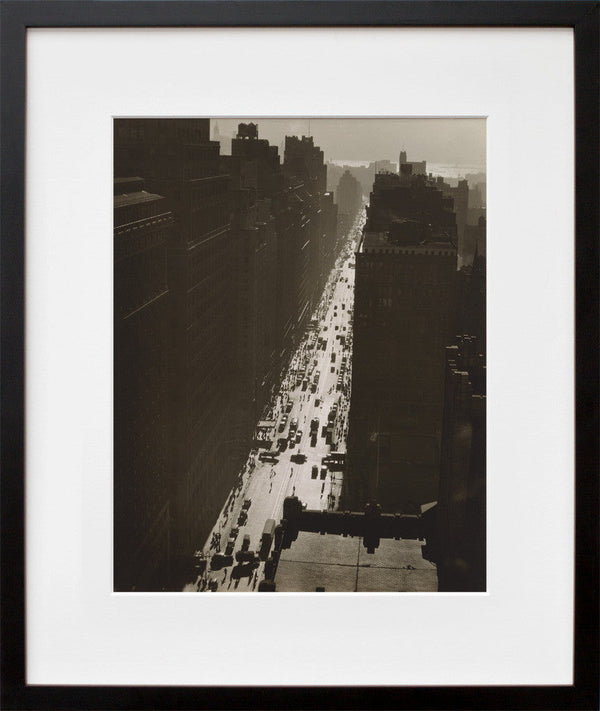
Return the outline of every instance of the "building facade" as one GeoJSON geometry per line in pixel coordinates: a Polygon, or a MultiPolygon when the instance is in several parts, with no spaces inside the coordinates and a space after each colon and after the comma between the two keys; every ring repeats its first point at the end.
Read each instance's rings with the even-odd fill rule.
{"type": "Polygon", "coordinates": [[[169,284],[169,325],[172,350],[169,379],[172,396],[171,431],[168,454],[170,470],[170,535],[172,584],[177,585],[177,576],[195,549],[201,546],[213,523],[235,476],[236,465],[246,451],[247,443],[232,424],[231,417],[239,396],[234,387],[232,358],[233,346],[230,325],[232,310],[232,273],[230,266],[232,247],[229,177],[220,172],[219,143],[209,140],[209,119],[120,119],[115,121],[115,175],[142,175],[149,188],[167,197],[174,213],[177,229],[167,247],[167,268],[169,284]]]}
{"type": "Polygon", "coordinates": [[[368,499],[376,499],[387,510],[409,511],[437,498],[439,475],[444,383],[444,347],[453,340],[455,328],[456,227],[452,205],[435,186],[419,175],[406,184],[398,175],[385,173],[376,176],[368,210],[368,218],[357,253],[354,314],[353,370],[348,442],[347,504],[360,509],[368,499]]]}
{"type": "Polygon", "coordinates": [[[169,327],[170,294],[167,273],[167,247],[175,238],[175,218],[164,197],[144,190],[143,179],[116,179],[114,186],[114,463],[114,534],[115,538],[114,577],[115,590],[159,589],[170,573],[170,534],[172,497],[168,440],[170,436],[171,399],[169,366],[172,355],[169,327]]]}
{"type": "Polygon", "coordinates": [[[436,515],[438,522],[438,566],[439,586],[440,591],[486,591],[486,377],[485,358],[476,337],[459,336],[454,345],[446,347],[444,409],[439,499],[436,515]]]}
{"type": "Polygon", "coordinates": [[[362,206],[362,187],[359,181],[353,176],[349,170],[346,170],[340,178],[337,188],[336,195],[338,206],[338,213],[340,220],[341,231],[346,232],[350,229],[358,212],[362,206]]]}

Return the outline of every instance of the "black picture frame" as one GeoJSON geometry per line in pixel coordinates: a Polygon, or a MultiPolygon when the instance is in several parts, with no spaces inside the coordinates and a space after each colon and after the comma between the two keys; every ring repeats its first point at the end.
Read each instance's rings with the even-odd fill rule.
{"type": "Polygon", "coordinates": [[[10,0],[0,3],[2,199],[1,306],[1,529],[1,665],[2,707],[6,709],[140,709],[286,708],[559,709],[598,709],[599,649],[598,578],[599,505],[598,472],[598,392],[599,64],[600,3],[586,0],[533,1],[505,0],[500,2],[395,0],[189,0],[157,1],[131,0],[10,0]],[[298,27],[319,26],[489,27],[566,27],[574,29],[575,54],[576,178],[576,374],[576,554],[574,642],[574,682],[572,686],[482,687],[251,687],[120,687],[32,686],[26,683],[25,547],[24,372],[25,334],[25,273],[24,269],[26,29],[37,27],[151,27],[254,26],[298,27]]]}

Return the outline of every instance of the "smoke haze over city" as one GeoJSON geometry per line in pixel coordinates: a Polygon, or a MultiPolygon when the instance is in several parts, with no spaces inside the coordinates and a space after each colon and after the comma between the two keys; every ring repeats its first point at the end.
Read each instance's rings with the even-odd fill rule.
{"type": "Polygon", "coordinates": [[[260,137],[269,141],[271,145],[281,146],[287,135],[311,135],[329,161],[370,161],[386,159],[397,163],[399,150],[405,150],[413,159],[436,163],[475,167],[482,172],[485,168],[486,154],[486,142],[485,121],[481,118],[376,118],[372,119],[356,118],[343,119],[335,118],[247,118],[216,118],[211,120],[211,132],[216,122],[221,135],[228,138],[235,136],[239,122],[246,121],[257,123],[260,137]]]}

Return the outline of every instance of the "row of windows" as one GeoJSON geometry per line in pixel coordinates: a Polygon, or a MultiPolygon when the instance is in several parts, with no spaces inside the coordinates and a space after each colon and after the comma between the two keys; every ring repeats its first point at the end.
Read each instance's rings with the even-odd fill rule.
{"type": "MultiPolygon", "coordinates": [[[[368,297],[370,304],[372,298],[378,296],[385,296],[390,297],[394,296],[403,297],[406,302],[417,304],[422,301],[440,301],[447,302],[449,293],[446,285],[430,284],[410,284],[401,286],[397,286],[393,284],[380,283],[371,285],[371,287],[368,291],[362,292],[356,296],[355,303],[360,304],[368,297]]],[[[452,291],[449,295],[453,296],[452,291]]]]}
{"type": "Polygon", "coordinates": [[[160,219],[165,219],[166,216],[158,211],[165,209],[165,199],[161,198],[149,200],[145,202],[120,206],[115,208],[114,215],[115,228],[129,226],[128,223],[132,223],[149,218],[160,219]]]}
{"type": "MultiPolygon", "coordinates": [[[[424,266],[421,262],[408,261],[404,260],[400,268],[399,265],[399,260],[388,259],[382,260],[381,259],[373,260],[362,258],[359,263],[360,267],[371,270],[372,269],[382,269],[384,268],[396,272],[401,268],[403,270],[412,272],[417,271],[422,271],[424,266]]],[[[438,268],[447,269],[447,262],[442,263],[433,263],[427,266],[431,268],[438,268]]],[[[449,256],[454,256],[453,254],[449,254],[449,256]]]]}
{"type": "MultiPolygon", "coordinates": [[[[120,231],[115,235],[114,256],[115,262],[133,255],[165,244],[171,235],[173,234],[172,229],[138,229],[133,228],[120,231]]],[[[142,227],[146,228],[167,220],[157,220],[150,223],[144,223],[142,227]]]]}

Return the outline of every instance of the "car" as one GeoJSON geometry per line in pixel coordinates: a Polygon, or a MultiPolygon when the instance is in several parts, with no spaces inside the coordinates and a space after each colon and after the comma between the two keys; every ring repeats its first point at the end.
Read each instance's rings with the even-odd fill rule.
{"type": "Polygon", "coordinates": [[[238,527],[234,527],[231,529],[230,538],[232,538],[235,540],[239,534],[239,529],[238,527]]]}
{"type": "Polygon", "coordinates": [[[250,536],[249,534],[245,534],[243,538],[241,551],[247,551],[249,550],[250,542],[250,536]]]}
{"type": "Polygon", "coordinates": [[[250,508],[252,502],[251,499],[245,499],[242,506],[242,509],[246,510],[250,508]]]}
{"type": "MultiPolygon", "coordinates": [[[[225,552],[225,556],[232,556],[234,550],[235,542],[230,539],[227,544],[226,547],[225,552]]],[[[213,560],[214,558],[216,556],[213,556],[213,560]]]]}
{"type": "Polygon", "coordinates": [[[301,440],[302,436],[302,430],[298,430],[296,433],[296,443],[299,444],[301,440]]]}
{"type": "Polygon", "coordinates": [[[237,563],[254,563],[257,558],[255,551],[245,550],[241,550],[236,553],[235,558],[237,563]]]}
{"type": "Polygon", "coordinates": [[[211,570],[216,570],[229,565],[233,564],[233,558],[231,554],[225,554],[215,553],[211,559],[210,566],[211,570]]]}
{"type": "Polygon", "coordinates": [[[290,429],[297,429],[298,425],[298,418],[296,417],[292,419],[290,425],[290,429]]]}
{"type": "Polygon", "coordinates": [[[290,413],[293,407],[294,402],[293,399],[289,399],[286,405],[286,413],[290,413]]]}
{"type": "Polygon", "coordinates": [[[245,510],[241,510],[238,516],[237,523],[240,527],[241,526],[245,524],[248,518],[248,514],[245,510]]]}
{"type": "Polygon", "coordinates": [[[311,477],[312,479],[316,479],[318,475],[319,471],[318,466],[313,464],[311,472],[311,477]]]}
{"type": "Polygon", "coordinates": [[[320,479],[323,480],[326,478],[327,472],[327,468],[326,466],[322,466],[320,472],[320,479]]]}
{"type": "Polygon", "coordinates": [[[261,452],[259,455],[259,460],[263,462],[267,461],[270,462],[276,462],[278,461],[277,454],[279,454],[279,452],[272,452],[268,451],[270,452],[261,452]]]}

